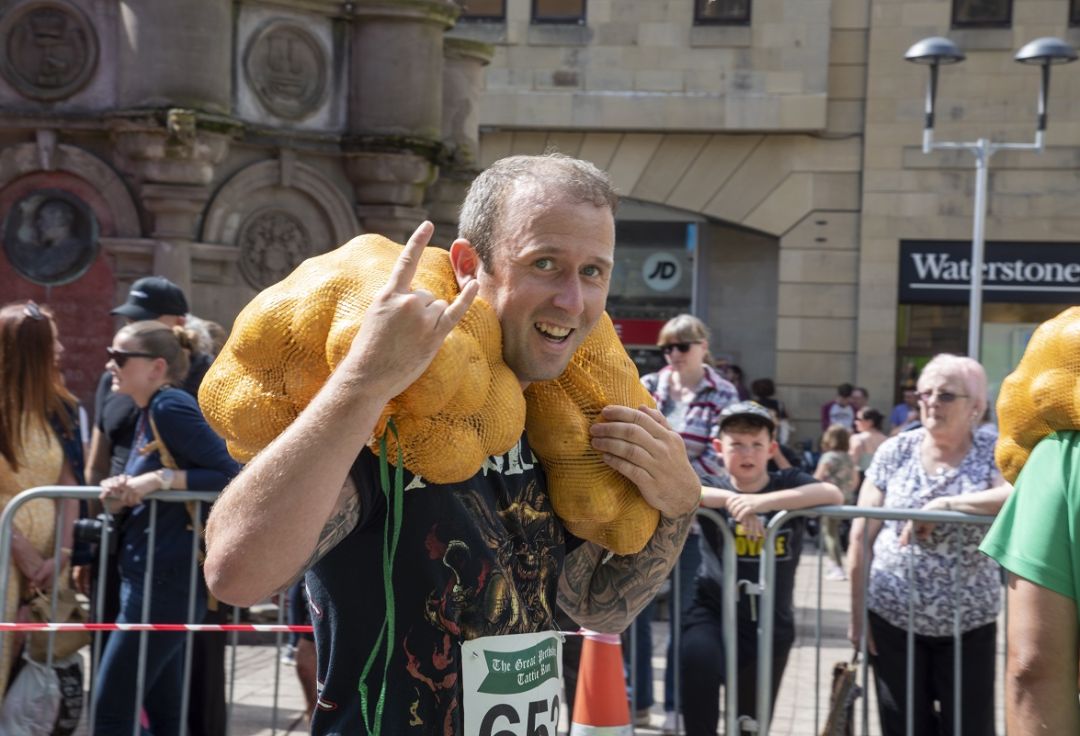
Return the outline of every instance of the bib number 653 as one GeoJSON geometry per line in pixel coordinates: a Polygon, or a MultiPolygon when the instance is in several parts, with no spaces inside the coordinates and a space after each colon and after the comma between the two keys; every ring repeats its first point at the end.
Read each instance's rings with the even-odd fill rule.
{"type": "Polygon", "coordinates": [[[483,717],[480,728],[479,736],[556,736],[559,721],[560,703],[558,695],[554,695],[549,704],[545,699],[528,702],[525,728],[524,732],[503,728],[503,724],[512,726],[521,724],[521,715],[515,707],[507,703],[498,704],[491,707],[483,717]],[[502,730],[495,731],[495,727],[502,730]]]}

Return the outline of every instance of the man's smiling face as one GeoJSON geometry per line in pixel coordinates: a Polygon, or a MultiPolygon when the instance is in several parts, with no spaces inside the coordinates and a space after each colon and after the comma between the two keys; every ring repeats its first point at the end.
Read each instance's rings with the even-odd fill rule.
{"type": "Polygon", "coordinates": [[[494,307],[502,327],[503,358],[523,384],[555,378],[563,372],[573,355],[601,316],[605,307],[613,261],[614,243],[614,220],[610,208],[564,199],[551,200],[528,188],[510,193],[502,210],[506,216],[500,228],[492,255],[492,271],[478,269],[479,295],[494,307]]]}

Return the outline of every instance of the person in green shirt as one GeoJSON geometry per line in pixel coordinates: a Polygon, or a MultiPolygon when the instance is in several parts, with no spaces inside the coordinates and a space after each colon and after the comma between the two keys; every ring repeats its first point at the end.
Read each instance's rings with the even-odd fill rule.
{"type": "Polygon", "coordinates": [[[1042,734],[1080,734],[1077,676],[1080,665],[1080,479],[1080,431],[1060,431],[1046,437],[1035,447],[1016,480],[1014,490],[979,548],[1008,570],[1008,641],[1006,687],[1007,733],[1011,736],[1042,734]]]}

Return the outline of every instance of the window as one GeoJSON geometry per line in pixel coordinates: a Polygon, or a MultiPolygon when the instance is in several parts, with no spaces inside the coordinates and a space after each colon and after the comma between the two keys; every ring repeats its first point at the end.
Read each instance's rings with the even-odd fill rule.
{"type": "Polygon", "coordinates": [[[957,28],[972,27],[978,28],[1009,27],[1011,24],[1012,0],[953,0],[952,11],[952,26],[957,28]]]}
{"type": "Polygon", "coordinates": [[[505,21],[505,0],[457,0],[462,8],[461,19],[467,21],[505,21]]]}
{"type": "Polygon", "coordinates": [[[694,20],[695,24],[715,24],[746,25],[750,23],[751,0],[695,0],[695,13],[694,20]]]}
{"type": "Polygon", "coordinates": [[[1069,25],[1076,26],[1080,26],[1080,0],[1071,0],[1070,4],[1069,25]]]}
{"type": "Polygon", "coordinates": [[[570,23],[583,24],[585,20],[585,0],[532,0],[532,19],[534,23],[570,23]]]}

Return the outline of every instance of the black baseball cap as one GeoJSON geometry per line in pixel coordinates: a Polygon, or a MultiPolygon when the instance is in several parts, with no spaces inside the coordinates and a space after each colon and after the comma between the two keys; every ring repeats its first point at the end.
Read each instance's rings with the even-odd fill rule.
{"type": "Polygon", "coordinates": [[[765,424],[771,434],[775,429],[775,422],[769,410],[757,402],[751,401],[741,401],[730,405],[722,410],[719,426],[722,431],[725,424],[737,417],[753,417],[765,424]]]}
{"type": "Polygon", "coordinates": [[[164,315],[183,316],[188,313],[188,302],[182,290],[176,284],[161,276],[143,277],[132,284],[126,302],[112,310],[110,314],[123,316],[135,320],[152,320],[164,315]]]}

